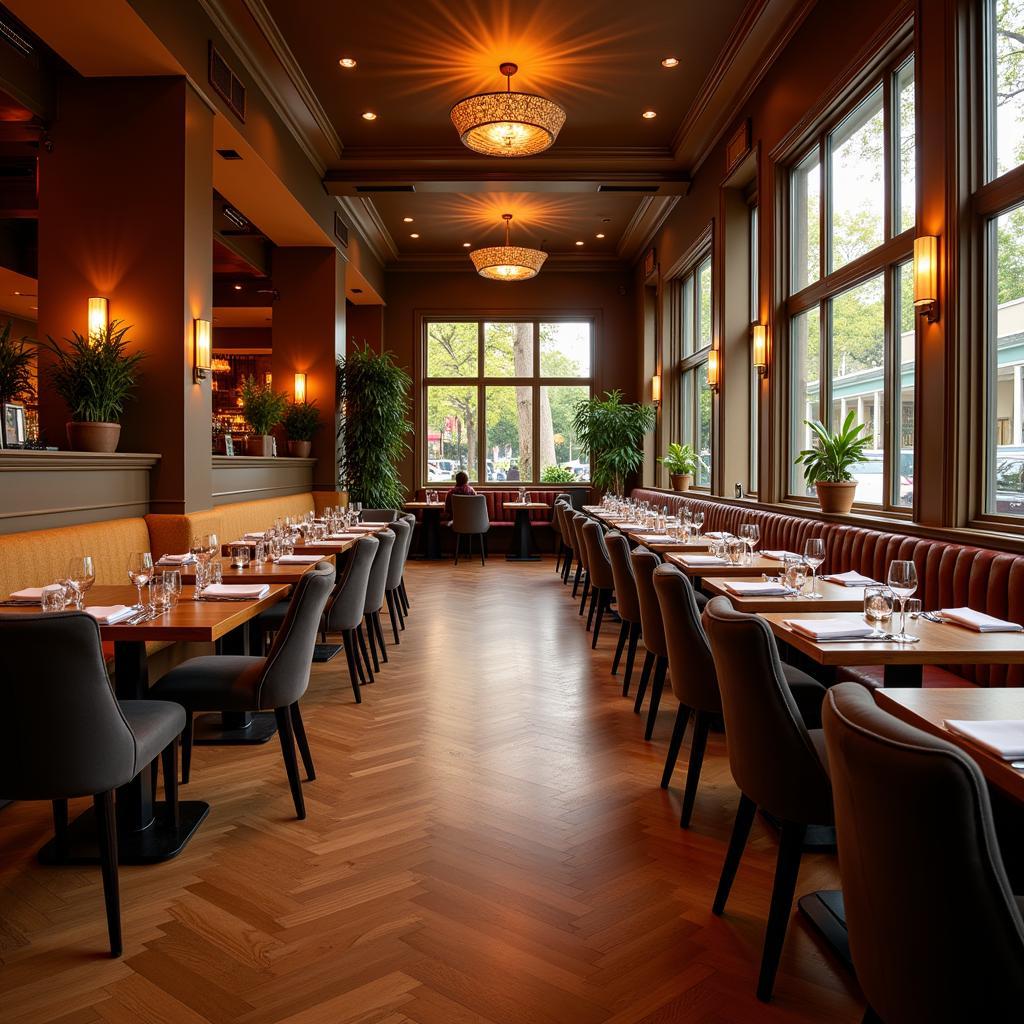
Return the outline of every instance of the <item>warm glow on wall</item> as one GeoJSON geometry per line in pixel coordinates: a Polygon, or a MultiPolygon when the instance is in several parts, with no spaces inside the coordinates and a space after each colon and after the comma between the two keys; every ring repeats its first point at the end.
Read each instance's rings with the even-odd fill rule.
{"type": "Polygon", "coordinates": [[[918,312],[924,314],[929,321],[934,323],[938,318],[938,238],[934,236],[922,236],[915,239],[913,264],[914,282],[914,304],[918,312]]]}
{"type": "Polygon", "coordinates": [[[193,376],[194,383],[204,380],[207,374],[212,368],[212,328],[210,320],[196,318],[194,322],[194,343],[193,376]]]}
{"type": "Polygon", "coordinates": [[[752,364],[762,377],[767,375],[767,327],[762,324],[753,324],[752,329],[752,364]]]}
{"type": "Polygon", "coordinates": [[[87,319],[89,339],[105,333],[109,321],[108,312],[108,299],[104,297],[89,297],[88,302],[88,308],[87,319]]]}
{"type": "Polygon", "coordinates": [[[707,374],[708,386],[715,392],[719,389],[720,379],[719,353],[717,349],[713,348],[708,351],[707,374]]]}
{"type": "Polygon", "coordinates": [[[306,393],[307,375],[302,372],[296,372],[294,376],[294,381],[293,398],[295,403],[304,403],[306,400],[306,393]]]}
{"type": "Polygon", "coordinates": [[[660,404],[661,400],[661,374],[653,374],[651,381],[651,390],[652,402],[655,404],[660,404]]]}

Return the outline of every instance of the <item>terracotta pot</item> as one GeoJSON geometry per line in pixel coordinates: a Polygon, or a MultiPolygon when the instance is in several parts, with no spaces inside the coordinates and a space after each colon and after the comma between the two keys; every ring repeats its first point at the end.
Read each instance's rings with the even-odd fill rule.
{"type": "Polygon", "coordinates": [[[823,512],[843,514],[849,513],[853,505],[857,483],[854,481],[848,482],[817,482],[815,486],[820,507],[823,512]]]}
{"type": "Polygon", "coordinates": [[[693,474],[682,474],[670,473],[670,480],[672,489],[676,491],[687,491],[692,487],[693,481],[693,474]]]}
{"type": "Polygon", "coordinates": [[[246,441],[246,452],[249,456],[272,457],[274,453],[273,450],[273,435],[250,435],[246,441]]]}
{"type": "Polygon", "coordinates": [[[310,456],[311,448],[311,441],[307,440],[288,440],[288,453],[290,457],[307,458],[310,456]]]}
{"type": "Polygon", "coordinates": [[[103,422],[72,421],[65,425],[70,449],[74,451],[102,453],[114,453],[117,449],[121,428],[119,423],[103,422]]]}

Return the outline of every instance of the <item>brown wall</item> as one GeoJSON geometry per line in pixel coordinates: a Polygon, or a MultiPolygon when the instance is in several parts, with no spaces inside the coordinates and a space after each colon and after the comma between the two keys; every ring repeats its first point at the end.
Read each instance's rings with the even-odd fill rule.
{"type": "Polygon", "coordinates": [[[214,326],[213,330],[212,345],[214,351],[219,350],[229,351],[235,349],[264,349],[269,352],[272,347],[272,330],[269,325],[265,328],[253,328],[249,327],[233,328],[223,328],[214,326]]]}
{"type": "MultiPolygon", "coordinates": [[[[488,281],[468,270],[464,272],[413,273],[392,271],[387,277],[388,303],[384,311],[384,336],[386,347],[394,353],[397,361],[414,375],[413,402],[414,424],[419,434],[421,386],[417,318],[421,313],[460,315],[531,315],[583,313],[594,316],[596,323],[596,359],[594,385],[599,392],[619,387],[630,402],[649,397],[640,392],[639,366],[640,358],[636,326],[633,281],[629,272],[571,272],[543,271],[534,279],[513,284],[488,281]]],[[[408,489],[421,485],[414,470],[414,455],[410,455],[402,466],[402,479],[408,489]]]]}
{"type": "Polygon", "coordinates": [[[359,305],[346,301],[346,335],[348,348],[368,346],[378,353],[382,350],[384,323],[384,307],[380,305],[359,305]]]}

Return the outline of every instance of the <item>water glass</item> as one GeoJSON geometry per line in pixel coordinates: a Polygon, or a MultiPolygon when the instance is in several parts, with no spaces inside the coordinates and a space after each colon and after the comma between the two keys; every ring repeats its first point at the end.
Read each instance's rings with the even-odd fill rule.
{"type": "Polygon", "coordinates": [[[275,536],[270,540],[269,550],[270,560],[275,563],[279,560],[283,553],[283,542],[281,536],[275,536]]]}
{"type": "Polygon", "coordinates": [[[250,550],[248,545],[240,544],[232,545],[232,567],[240,569],[247,568],[250,564],[250,550]]]}
{"type": "Polygon", "coordinates": [[[176,607],[180,596],[182,584],[181,579],[181,572],[177,569],[163,570],[161,579],[165,590],[166,600],[166,606],[170,609],[176,607]]]}
{"type": "Polygon", "coordinates": [[[68,598],[68,588],[59,583],[55,583],[42,588],[41,599],[41,605],[43,613],[57,612],[62,611],[68,598]]]}
{"type": "Polygon", "coordinates": [[[873,627],[872,636],[877,637],[887,631],[882,629],[882,623],[891,623],[894,606],[894,596],[891,590],[886,586],[865,587],[863,611],[866,622],[873,627]]]}
{"type": "Polygon", "coordinates": [[[744,563],[746,555],[746,544],[741,538],[731,537],[726,542],[727,560],[732,565],[740,565],[744,563]]]}
{"type": "Polygon", "coordinates": [[[795,596],[803,593],[806,584],[808,567],[801,557],[795,556],[789,556],[784,559],[782,577],[784,585],[794,592],[795,596]]]}
{"type": "Polygon", "coordinates": [[[223,582],[223,565],[221,561],[217,560],[210,561],[206,568],[206,577],[205,582],[206,586],[213,584],[219,584],[223,582]]]}
{"type": "Polygon", "coordinates": [[[256,543],[254,549],[254,560],[257,564],[261,564],[267,561],[267,544],[265,540],[261,540],[256,543]]]}
{"type": "Polygon", "coordinates": [[[161,615],[167,608],[168,593],[162,578],[152,580],[149,589],[149,605],[150,611],[161,615]]]}

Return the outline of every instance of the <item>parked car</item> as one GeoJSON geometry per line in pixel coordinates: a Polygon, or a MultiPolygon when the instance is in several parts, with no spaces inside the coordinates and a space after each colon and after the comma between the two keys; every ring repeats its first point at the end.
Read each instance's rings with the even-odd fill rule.
{"type": "Polygon", "coordinates": [[[994,478],[996,503],[995,509],[997,513],[1017,515],[1024,513],[1024,454],[1014,453],[1010,454],[1000,450],[997,455],[994,478]]]}

